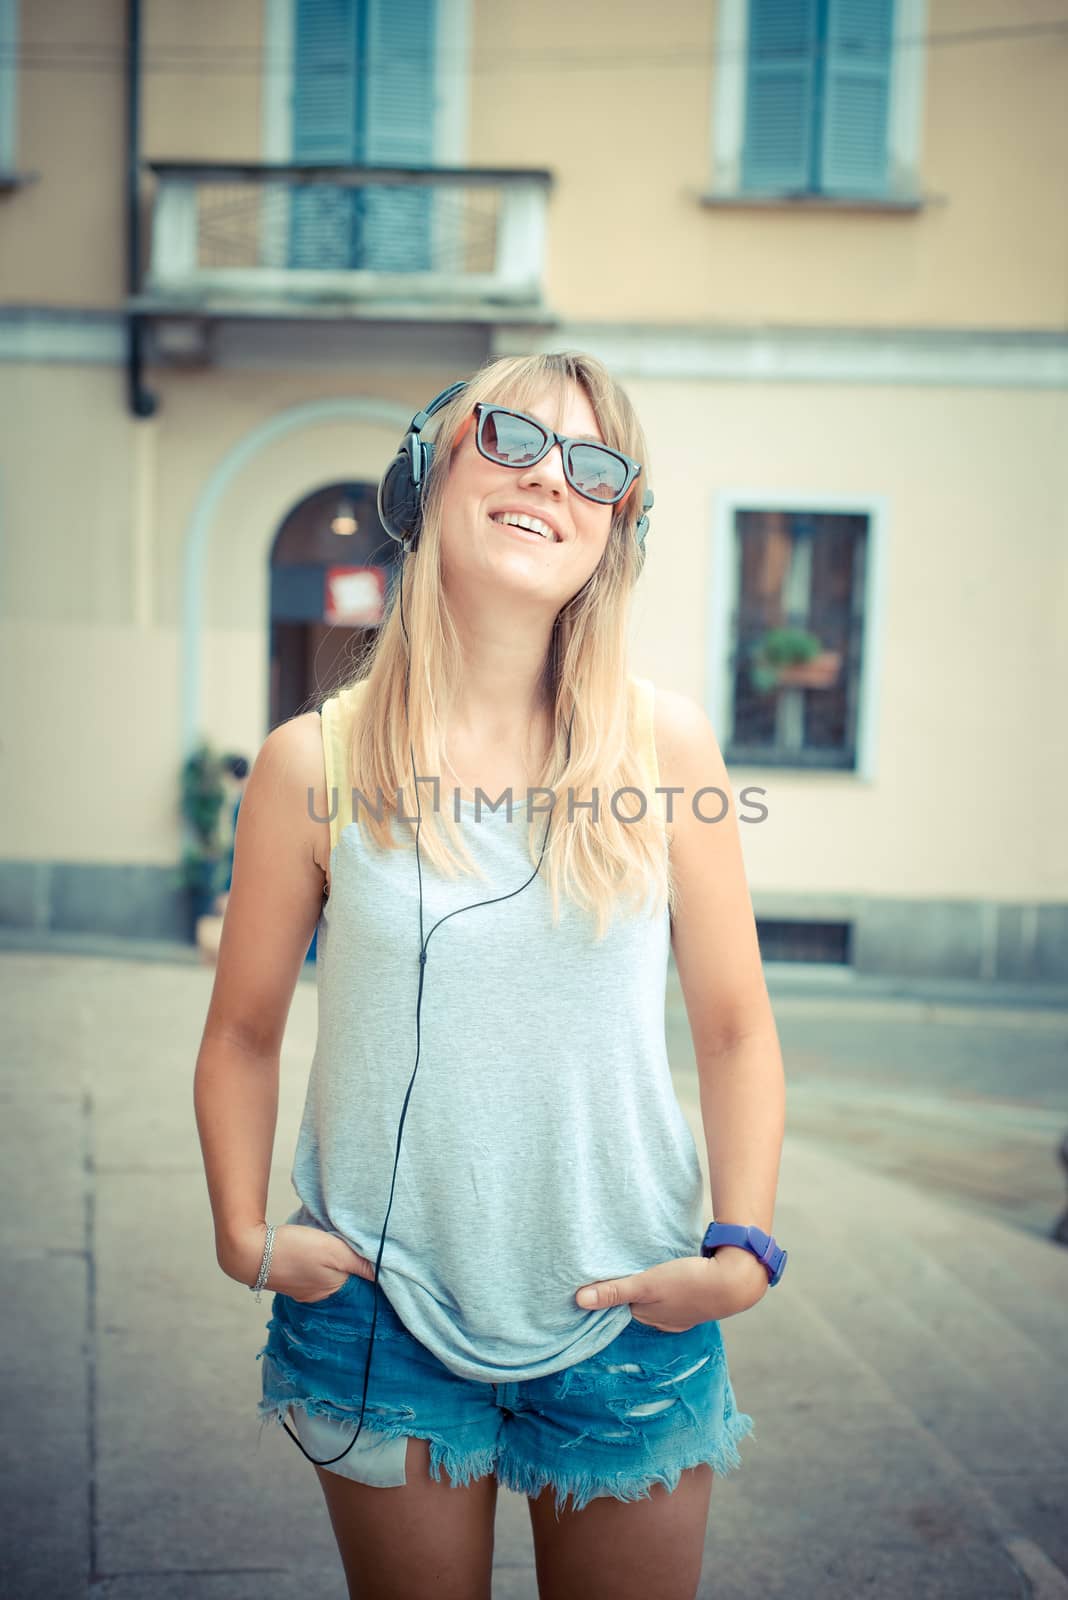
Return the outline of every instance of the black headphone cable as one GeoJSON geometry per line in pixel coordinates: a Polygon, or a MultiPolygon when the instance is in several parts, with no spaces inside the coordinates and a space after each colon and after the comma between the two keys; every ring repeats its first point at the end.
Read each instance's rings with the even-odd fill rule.
{"type": "MultiPolygon", "coordinates": [[[[374,1304],[365,1369],[360,1415],[356,1432],[344,1451],[334,1458],[319,1462],[309,1454],[297,1436],[283,1418],[282,1425],[309,1461],[318,1466],[328,1466],[343,1458],[358,1440],[363,1427],[375,1328],[378,1314],[379,1276],[389,1216],[393,1201],[403,1128],[419,1062],[421,1045],[420,1018],[428,944],[431,936],[442,923],[459,914],[514,897],[527,887],[539,873],[549,837],[556,797],[551,805],[537,865],[524,883],[507,894],[458,908],[438,919],[424,939],[421,859],[419,849],[419,837],[422,819],[413,745],[410,736],[409,693],[411,650],[404,615],[403,590],[404,566],[402,562],[399,582],[400,618],[407,651],[404,692],[406,724],[409,730],[411,763],[417,810],[415,839],[416,861],[419,886],[419,978],[416,1005],[416,1057],[403,1105],[398,1127],[394,1166],[388,1204],[377,1255],[373,1282],[374,1304]]],[[[567,731],[566,761],[570,759],[571,733],[574,717],[573,708],[567,731]]]]}

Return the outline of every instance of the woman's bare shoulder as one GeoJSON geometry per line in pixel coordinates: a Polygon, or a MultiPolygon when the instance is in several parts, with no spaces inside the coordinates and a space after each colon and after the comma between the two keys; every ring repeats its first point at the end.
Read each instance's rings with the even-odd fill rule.
{"type": "Polygon", "coordinates": [[[685,785],[693,773],[695,764],[707,759],[716,745],[715,736],[707,714],[699,702],[690,695],[655,686],[653,706],[654,737],[662,786],[685,785]]]}
{"type": "Polygon", "coordinates": [[[264,743],[260,756],[269,764],[281,789],[302,799],[302,817],[306,822],[316,864],[328,874],[330,847],[329,811],[321,718],[319,712],[313,711],[294,716],[274,728],[264,743]]]}
{"type": "Polygon", "coordinates": [[[325,767],[323,751],[321,716],[317,711],[295,715],[275,727],[264,742],[263,748],[277,773],[288,780],[322,784],[325,791],[325,767]]]}

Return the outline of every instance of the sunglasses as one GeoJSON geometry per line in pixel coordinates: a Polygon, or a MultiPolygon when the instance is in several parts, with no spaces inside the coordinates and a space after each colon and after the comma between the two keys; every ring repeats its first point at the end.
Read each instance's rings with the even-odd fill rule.
{"type": "Polygon", "coordinates": [[[569,484],[582,496],[600,504],[613,505],[622,501],[643,469],[639,463],[605,445],[580,438],[562,436],[527,414],[482,401],[475,406],[473,415],[477,418],[476,447],[484,458],[497,464],[522,469],[537,463],[557,444],[561,447],[564,474],[569,484]]]}

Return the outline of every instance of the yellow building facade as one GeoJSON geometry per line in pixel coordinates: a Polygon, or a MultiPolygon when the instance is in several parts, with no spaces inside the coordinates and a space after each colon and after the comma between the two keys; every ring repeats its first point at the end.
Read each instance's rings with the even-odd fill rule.
{"type": "Polygon", "coordinates": [[[1056,982],[1068,972],[1068,856],[1060,826],[1068,769],[1062,700],[1068,681],[1068,53],[1064,9],[1051,1],[892,0],[854,8],[819,0],[522,7],[469,0],[142,0],[89,0],[75,8],[0,0],[0,621],[6,813],[0,864],[0,925],[180,937],[185,915],[172,878],[184,837],[176,799],[182,762],[201,740],[253,756],[270,728],[330,686],[374,621],[374,588],[392,560],[373,508],[376,483],[414,411],[492,354],[579,347],[599,355],[630,390],[648,433],[656,501],[634,616],[634,668],[704,702],[731,772],[765,957],[836,962],[857,972],[1056,982]]]}

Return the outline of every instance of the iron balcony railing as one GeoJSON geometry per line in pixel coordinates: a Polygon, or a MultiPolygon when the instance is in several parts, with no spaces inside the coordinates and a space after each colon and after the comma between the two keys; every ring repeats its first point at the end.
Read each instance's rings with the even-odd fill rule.
{"type": "Polygon", "coordinates": [[[308,314],[389,306],[456,306],[459,313],[492,315],[496,307],[511,316],[542,315],[548,196],[553,177],[546,170],[174,162],[147,162],[155,183],[151,217],[151,259],[133,309],[218,310],[241,305],[289,313],[303,306],[308,314]]]}

